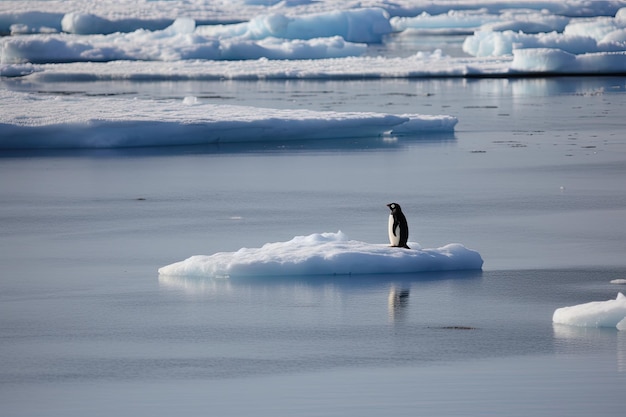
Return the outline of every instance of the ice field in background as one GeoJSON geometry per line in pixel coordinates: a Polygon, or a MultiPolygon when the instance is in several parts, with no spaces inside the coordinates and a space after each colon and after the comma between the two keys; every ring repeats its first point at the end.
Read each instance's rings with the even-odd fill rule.
{"type": "MultiPolygon", "coordinates": [[[[38,66],[27,69],[22,64],[85,62],[131,61],[232,60],[239,61],[265,59],[280,60],[302,60],[300,68],[311,65],[310,60],[340,60],[333,72],[338,76],[338,68],[348,67],[345,74],[358,77],[360,67],[364,76],[373,76],[366,61],[352,66],[342,64],[342,58],[364,56],[371,45],[385,43],[398,36],[418,37],[425,32],[443,36],[462,33],[467,35],[462,50],[470,56],[479,57],[494,56],[503,57],[504,63],[495,73],[515,75],[531,73],[621,73],[626,71],[626,14],[623,2],[564,2],[546,1],[494,2],[392,2],[346,2],[338,5],[334,2],[186,2],[133,2],[131,7],[124,3],[101,2],[86,10],[85,2],[28,2],[27,10],[11,1],[0,4],[0,31],[9,35],[0,40],[1,73],[5,76],[18,76],[51,68],[38,66]],[[584,56],[585,65],[573,64],[572,58],[555,52],[584,56]],[[511,57],[518,50],[535,49],[532,53],[517,55],[513,63],[511,57]]],[[[476,59],[466,64],[471,70],[459,71],[455,59],[444,54],[437,54],[440,68],[453,67],[452,71],[438,70],[431,72],[433,50],[421,50],[421,54],[404,56],[408,62],[385,61],[381,66],[393,69],[395,76],[443,75],[448,76],[489,75],[494,72],[491,63],[476,59]]],[[[378,70],[378,76],[389,76],[389,72],[378,70]]],[[[232,71],[225,71],[224,77],[232,76],[232,71]]]]}

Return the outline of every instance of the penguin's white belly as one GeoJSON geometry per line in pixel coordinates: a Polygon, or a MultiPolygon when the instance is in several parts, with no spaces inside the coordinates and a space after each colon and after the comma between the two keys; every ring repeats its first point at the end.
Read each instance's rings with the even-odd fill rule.
{"type": "Polygon", "coordinates": [[[398,246],[400,241],[400,233],[399,226],[396,235],[397,236],[394,236],[393,231],[393,224],[394,222],[393,215],[389,216],[388,230],[390,245],[393,246],[398,246]]]}

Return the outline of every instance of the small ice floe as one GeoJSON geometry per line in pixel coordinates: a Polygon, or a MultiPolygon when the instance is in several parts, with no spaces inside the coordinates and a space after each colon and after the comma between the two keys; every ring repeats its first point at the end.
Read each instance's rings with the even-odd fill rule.
{"type": "Polygon", "coordinates": [[[191,106],[201,104],[200,100],[197,97],[193,96],[185,96],[183,100],[183,104],[186,105],[191,106]]]}
{"type": "Polygon", "coordinates": [[[616,280],[611,280],[610,283],[613,284],[622,285],[626,285],[626,279],[614,279],[616,280]]]}
{"type": "Polygon", "coordinates": [[[626,297],[620,292],[615,300],[600,301],[587,303],[573,306],[556,309],[553,315],[553,323],[584,327],[608,327],[606,328],[615,327],[619,330],[626,330],[626,297]]]}
{"type": "Polygon", "coordinates": [[[466,248],[460,244],[450,244],[434,249],[407,249],[391,247],[386,244],[373,244],[349,239],[345,234],[340,231],[336,233],[318,233],[307,236],[296,236],[291,241],[268,243],[259,248],[243,248],[235,252],[222,252],[207,256],[193,256],[183,261],[162,267],[158,271],[160,275],[208,277],[206,278],[227,277],[297,276],[326,275],[389,274],[411,273],[432,271],[477,270],[482,268],[483,260],[478,252],[466,248]]]}

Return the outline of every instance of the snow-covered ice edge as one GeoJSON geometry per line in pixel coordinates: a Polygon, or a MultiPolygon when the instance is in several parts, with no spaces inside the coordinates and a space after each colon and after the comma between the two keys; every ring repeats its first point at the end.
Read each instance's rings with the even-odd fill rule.
{"type": "Polygon", "coordinates": [[[243,248],[234,252],[221,252],[210,255],[197,255],[176,263],[161,267],[158,271],[160,275],[215,278],[305,276],[326,275],[405,274],[410,273],[467,270],[481,270],[484,261],[478,252],[468,249],[460,244],[449,244],[439,248],[422,249],[415,243],[410,244],[414,249],[390,247],[386,244],[374,244],[350,239],[340,231],[336,233],[318,233],[305,236],[297,236],[288,241],[268,243],[259,248],[243,248]]]}
{"type": "Polygon", "coordinates": [[[0,149],[67,148],[105,148],[130,147],[196,145],[200,144],[373,137],[389,134],[396,136],[430,133],[451,132],[459,120],[447,115],[389,114],[369,112],[342,112],[263,108],[203,103],[195,97],[187,97],[182,100],[149,100],[108,97],[91,98],[87,97],[47,96],[0,90],[0,149]],[[24,117],[24,110],[28,108],[28,117],[24,117]]]}
{"type": "Polygon", "coordinates": [[[556,324],[561,324],[582,327],[605,328],[616,328],[619,330],[626,330],[626,297],[620,292],[614,300],[601,301],[597,301],[566,307],[556,309],[553,315],[553,322],[556,324]]]}

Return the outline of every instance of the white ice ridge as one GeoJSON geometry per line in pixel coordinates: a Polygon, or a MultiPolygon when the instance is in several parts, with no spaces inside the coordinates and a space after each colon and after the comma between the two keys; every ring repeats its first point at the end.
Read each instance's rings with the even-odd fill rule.
{"type": "MultiPolygon", "coordinates": [[[[363,43],[351,42],[338,35],[301,39],[281,39],[270,36],[262,37],[258,40],[247,36],[222,39],[197,29],[195,20],[180,17],[170,26],[162,30],[150,31],[142,29],[128,33],[115,33],[103,35],[81,36],[66,34],[37,34],[29,36],[13,36],[0,39],[0,62],[7,64],[24,63],[104,62],[120,60],[159,61],[171,61],[195,59],[218,60],[232,60],[265,58],[272,59],[310,59],[331,58],[360,55],[365,52],[367,45],[363,43]]],[[[342,33],[345,29],[335,28],[326,31],[331,34],[336,30],[342,33]]],[[[360,36],[354,35],[356,39],[366,35],[360,36]]]]}
{"type": "Polygon", "coordinates": [[[193,60],[164,62],[146,61],[86,62],[58,64],[33,64],[29,63],[0,65],[0,76],[12,77],[25,76],[34,81],[41,82],[64,82],[105,80],[140,81],[237,80],[274,80],[295,79],[299,80],[362,79],[436,77],[451,77],[508,75],[513,57],[447,57],[439,49],[431,53],[421,52],[406,58],[372,57],[351,57],[328,59],[272,60],[263,58],[254,60],[193,60]]]}
{"type": "MultiPolygon", "coordinates": [[[[387,274],[461,270],[478,270],[482,268],[483,260],[478,252],[468,249],[460,244],[450,244],[434,249],[407,249],[391,247],[386,244],[373,244],[349,239],[345,234],[340,231],[336,233],[323,233],[294,237],[291,241],[268,243],[259,248],[243,248],[235,252],[222,252],[207,256],[194,256],[182,261],[158,269],[159,274],[171,276],[226,277],[332,275],[387,274]]],[[[419,247],[414,242],[412,246],[419,247]]]]}
{"type": "Polygon", "coordinates": [[[626,297],[620,292],[615,300],[599,301],[556,309],[553,315],[553,322],[559,324],[563,324],[582,327],[615,327],[620,330],[626,330],[626,297]]]}
{"type": "Polygon", "coordinates": [[[414,114],[397,115],[367,112],[341,112],[261,108],[245,106],[205,104],[195,97],[187,97],[182,100],[148,100],[108,97],[47,96],[0,90],[0,149],[57,148],[99,148],[184,145],[282,140],[335,139],[379,136],[384,134],[403,135],[453,131],[457,121],[455,117],[443,115],[433,116],[414,114]],[[28,118],[24,113],[27,108],[28,118]]]}
{"type": "Polygon", "coordinates": [[[374,57],[352,57],[329,59],[269,60],[264,58],[256,60],[196,60],[163,62],[137,61],[93,62],[58,64],[16,64],[0,65],[0,76],[13,77],[26,76],[34,82],[62,82],[103,80],[142,81],[236,80],[335,79],[365,79],[441,77],[494,76],[515,76],[540,73],[565,74],[626,74],[626,51],[593,53],[575,55],[558,49],[544,48],[515,49],[513,56],[495,57],[447,57],[438,50],[431,53],[418,53],[410,57],[402,58],[374,57]]]}

